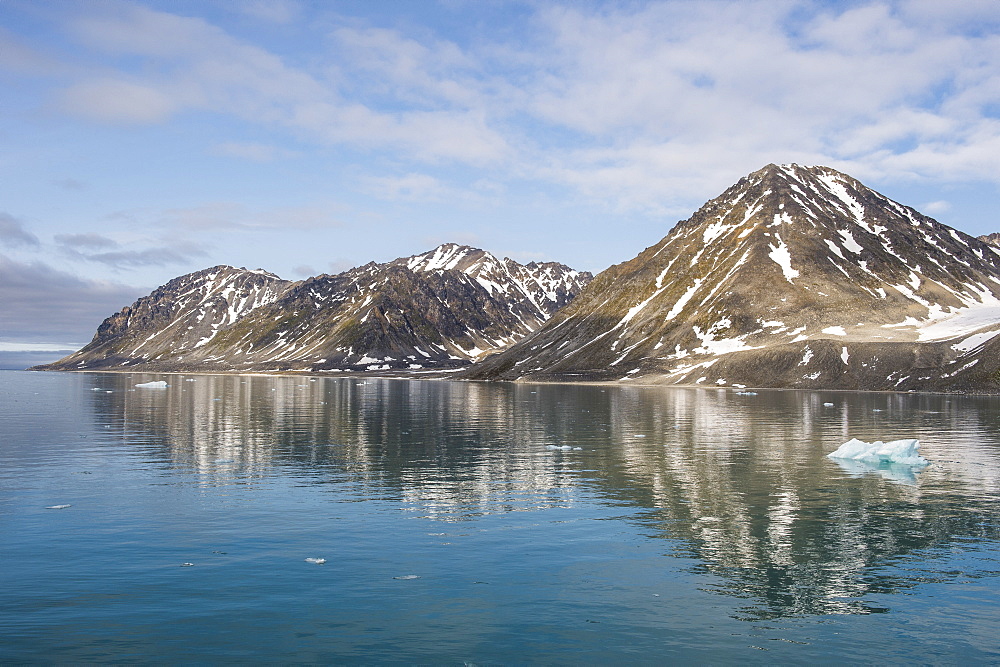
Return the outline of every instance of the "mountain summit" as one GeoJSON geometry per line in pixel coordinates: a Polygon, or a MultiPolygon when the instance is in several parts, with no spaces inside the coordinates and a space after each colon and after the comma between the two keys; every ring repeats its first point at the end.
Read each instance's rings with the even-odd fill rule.
{"type": "Polygon", "coordinates": [[[271,371],[294,370],[359,372],[396,370],[455,369],[511,344],[540,327],[557,310],[570,301],[592,276],[557,263],[531,263],[522,265],[508,258],[500,259],[483,250],[447,243],[426,253],[379,264],[373,262],[336,275],[323,275],[292,283],[264,271],[220,266],[181,276],[104,321],[91,343],[80,351],[44,368],[66,370],[132,369],[158,371],[271,371]]]}
{"type": "Polygon", "coordinates": [[[701,207],[690,219],[678,223],[665,238],[633,259],[600,273],[578,298],[533,335],[473,369],[472,378],[549,380],[644,378],[664,383],[766,386],[893,389],[964,386],[994,379],[972,378],[984,345],[1000,328],[1000,249],[957,231],[869,189],[854,178],[825,166],[770,165],[749,175],[701,207]]]}

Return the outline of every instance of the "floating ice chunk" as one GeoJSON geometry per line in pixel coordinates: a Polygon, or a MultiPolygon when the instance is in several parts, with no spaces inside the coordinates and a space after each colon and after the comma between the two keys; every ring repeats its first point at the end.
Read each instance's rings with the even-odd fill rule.
{"type": "Polygon", "coordinates": [[[55,505],[46,507],[45,509],[65,509],[73,506],[70,504],[61,504],[59,505],[55,505]]]}
{"type": "Polygon", "coordinates": [[[925,466],[930,463],[918,454],[919,444],[919,439],[906,439],[887,442],[877,441],[869,443],[856,439],[851,439],[826,456],[833,459],[843,459],[875,464],[892,463],[913,466],[925,466]]]}
{"type": "Polygon", "coordinates": [[[319,557],[309,557],[304,559],[304,561],[310,563],[314,564],[321,565],[326,563],[326,559],[319,557]]]}
{"type": "Polygon", "coordinates": [[[400,580],[408,580],[419,579],[420,577],[419,575],[410,574],[406,575],[394,576],[393,579],[400,580]]]}
{"type": "Polygon", "coordinates": [[[160,389],[164,389],[168,387],[168,384],[164,381],[152,381],[151,382],[135,384],[134,386],[139,388],[160,389]]]}

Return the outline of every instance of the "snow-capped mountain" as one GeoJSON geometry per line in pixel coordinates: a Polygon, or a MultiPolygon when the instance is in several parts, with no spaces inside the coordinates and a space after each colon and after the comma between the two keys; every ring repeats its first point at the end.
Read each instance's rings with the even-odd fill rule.
{"type": "Polygon", "coordinates": [[[467,246],[445,244],[429,252],[380,264],[372,263],[335,275],[322,275],[299,282],[284,281],[264,271],[216,267],[177,278],[104,322],[92,342],[80,351],[46,368],[73,369],[142,368],[148,370],[281,370],[380,371],[459,367],[512,344],[536,329],[578,293],[592,275],[555,263],[522,265],[467,246]]]}
{"type": "Polygon", "coordinates": [[[186,353],[197,353],[219,333],[254,311],[277,301],[294,284],[264,270],[239,269],[228,266],[216,266],[176,278],[108,318],[100,326],[92,341],[79,351],[49,366],[70,370],[92,368],[106,368],[182,357],[186,353]]]}
{"type": "Polygon", "coordinates": [[[600,273],[580,296],[533,335],[472,370],[472,377],[510,379],[646,379],[664,383],[886,389],[984,387],[994,382],[996,364],[985,348],[1000,330],[1000,248],[950,228],[868,188],[851,177],[830,168],[770,165],[745,177],[677,226],[662,240],[633,259],[600,273]]]}

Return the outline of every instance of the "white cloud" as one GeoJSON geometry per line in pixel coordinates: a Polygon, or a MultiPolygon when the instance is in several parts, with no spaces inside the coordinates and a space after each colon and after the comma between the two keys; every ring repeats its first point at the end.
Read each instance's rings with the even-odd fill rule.
{"type": "Polygon", "coordinates": [[[279,24],[287,24],[293,22],[301,15],[302,9],[300,3],[290,0],[243,0],[232,4],[232,8],[249,16],[262,21],[279,24]]]}
{"type": "Polygon", "coordinates": [[[919,210],[927,214],[933,215],[946,212],[952,208],[950,202],[942,200],[937,201],[927,202],[918,207],[919,210]]]}
{"type": "Polygon", "coordinates": [[[268,162],[278,159],[294,157],[299,153],[278,146],[249,142],[222,142],[214,146],[212,150],[214,154],[234,157],[260,163],[268,162]]]}
{"type": "Polygon", "coordinates": [[[152,74],[127,73],[84,78],[61,92],[59,108],[95,120],[126,123],[161,123],[185,109],[230,114],[258,124],[276,124],[325,142],[401,151],[418,160],[482,163],[503,158],[507,148],[505,139],[491,127],[482,110],[455,103],[472,101],[463,83],[438,80],[432,72],[417,76],[429,63],[462,59],[459,51],[449,44],[425,54],[423,46],[387,31],[354,32],[346,30],[337,33],[357,60],[345,62],[335,60],[314,73],[288,65],[281,57],[232,36],[199,18],[183,17],[132,5],[108,3],[105,13],[77,18],[71,26],[78,38],[94,50],[118,56],[134,56],[157,61],[152,74]],[[436,104],[381,110],[350,98],[355,81],[340,81],[348,89],[342,90],[328,79],[329,72],[339,69],[355,72],[377,70],[381,76],[364,81],[367,88],[389,85],[392,95],[403,94],[399,82],[411,81],[411,89],[435,89],[436,104]],[[384,54],[381,62],[368,62],[365,58],[375,52],[384,54]]]}
{"type": "Polygon", "coordinates": [[[621,208],[670,213],[675,197],[707,196],[706,183],[723,183],[771,161],[850,166],[861,176],[998,180],[1000,157],[995,145],[1000,133],[994,114],[1000,101],[1000,52],[995,35],[964,35],[906,20],[891,4],[868,4],[843,11],[821,10],[809,3],[708,2],[659,4],[595,13],[573,7],[557,7],[541,14],[552,38],[548,49],[536,54],[536,69],[523,97],[527,109],[553,126],[577,131],[565,143],[539,147],[538,174],[621,208]]]}
{"type": "MultiPolygon", "coordinates": [[[[541,3],[516,27],[462,46],[423,28],[392,29],[358,20],[338,20],[320,29],[327,41],[307,59],[267,50],[204,20],[111,1],[86,7],[69,21],[73,32],[99,62],[64,88],[62,109],[111,123],[164,123],[187,111],[208,112],[285,133],[301,145],[344,146],[388,160],[397,176],[363,181],[363,187],[382,189],[382,196],[430,201],[471,181],[413,180],[421,165],[468,164],[502,186],[520,180],[562,185],[611,209],[673,214],[735,177],[773,161],[850,167],[860,177],[999,181],[1000,14],[994,1],[941,5],[921,0],[839,4],[791,0],[582,5],[541,3]]],[[[227,141],[219,136],[214,152],[262,162],[290,155],[277,143],[227,141]]],[[[243,10],[269,21],[293,21],[300,5],[248,3],[243,10]]]]}
{"type": "Polygon", "coordinates": [[[111,238],[94,233],[57,235],[55,241],[64,254],[72,258],[102,264],[112,269],[119,270],[130,268],[184,264],[195,258],[206,257],[208,254],[203,246],[181,238],[160,239],[152,245],[148,243],[133,243],[123,246],[111,238]]]}
{"type": "Polygon", "coordinates": [[[27,230],[23,222],[8,213],[0,212],[0,244],[10,247],[26,247],[31,246],[36,247],[40,245],[40,242],[36,235],[27,230]]]}
{"type": "MultiPolygon", "coordinates": [[[[4,336],[8,343],[47,343],[52,340],[85,341],[90,340],[101,321],[148,292],[148,288],[135,287],[104,281],[92,281],[79,278],[42,262],[22,262],[0,255],[0,303],[4,304],[4,336]]],[[[79,345],[73,344],[69,349],[75,349],[79,345]]]]}
{"type": "Polygon", "coordinates": [[[86,81],[73,85],[63,92],[58,104],[64,111],[100,121],[115,123],[140,124],[159,123],[165,121],[179,109],[178,99],[164,91],[148,85],[119,80],[102,79],[86,81]]]}
{"type": "Polygon", "coordinates": [[[0,70],[26,75],[49,75],[60,74],[66,71],[67,67],[56,58],[31,47],[22,40],[16,37],[8,30],[0,26],[0,70]]]}
{"type": "Polygon", "coordinates": [[[80,344],[54,343],[26,343],[8,342],[0,341],[0,351],[5,352],[68,352],[73,351],[79,348],[80,344]]]}

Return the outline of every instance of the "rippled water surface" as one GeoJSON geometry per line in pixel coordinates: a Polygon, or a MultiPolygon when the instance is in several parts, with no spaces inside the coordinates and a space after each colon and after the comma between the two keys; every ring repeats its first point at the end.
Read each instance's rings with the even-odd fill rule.
{"type": "Polygon", "coordinates": [[[600,663],[854,661],[941,663],[1000,662],[1000,402],[997,398],[821,392],[764,392],[742,396],[731,390],[459,383],[429,381],[0,372],[0,662],[600,663]],[[852,436],[865,440],[920,437],[928,469],[846,467],[824,456],[852,436]],[[135,389],[136,383],[163,379],[168,389],[135,389]]]}

